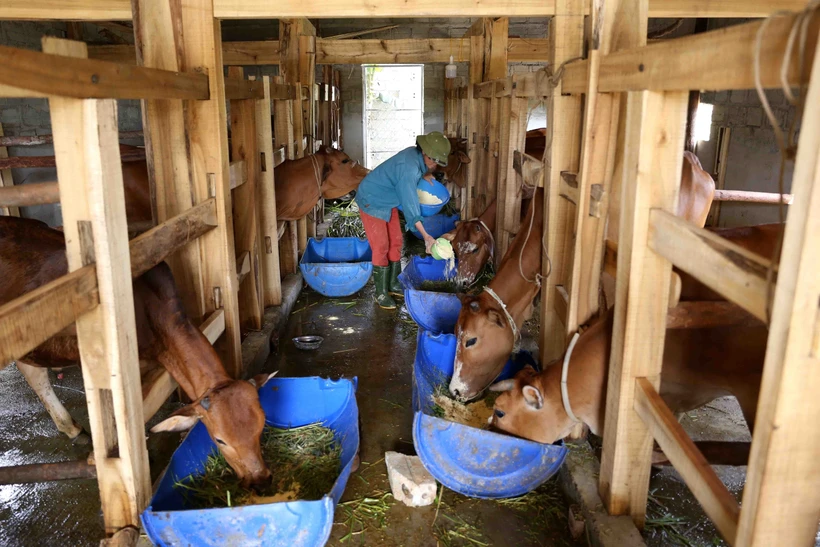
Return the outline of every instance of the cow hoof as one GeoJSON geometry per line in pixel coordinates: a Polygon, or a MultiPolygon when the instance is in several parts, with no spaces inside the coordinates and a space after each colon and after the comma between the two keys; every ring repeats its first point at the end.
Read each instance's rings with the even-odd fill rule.
{"type": "Polygon", "coordinates": [[[360,463],[360,459],[358,451],[357,453],[354,457],[351,468],[351,473],[355,472],[359,469],[360,463]]]}
{"type": "Polygon", "coordinates": [[[79,434],[71,440],[73,445],[82,446],[87,446],[93,444],[90,436],[85,430],[81,430],[79,434]]]}

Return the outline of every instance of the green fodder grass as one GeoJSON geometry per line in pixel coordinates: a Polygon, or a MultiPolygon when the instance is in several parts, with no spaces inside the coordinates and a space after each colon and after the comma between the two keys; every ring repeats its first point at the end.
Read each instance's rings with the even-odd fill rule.
{"type": "Polygon", "coordinates": [[[221,453],[215,452],[208,457],[204,473],[200,475],[192,475],[178,481],[174,486],[181,490],[188,507],[194,509],[218,507],[228,507],[293,499],[318,500],[330,491],[338,475],[341,464],[341,447],[334,438],[333,431],[316,423],[296,428],[282,429],[266,426],[263,432],[261,442],[263,456],[273,475],[272,483],[254,492],[242,487],[238,478],[221,453]]]}

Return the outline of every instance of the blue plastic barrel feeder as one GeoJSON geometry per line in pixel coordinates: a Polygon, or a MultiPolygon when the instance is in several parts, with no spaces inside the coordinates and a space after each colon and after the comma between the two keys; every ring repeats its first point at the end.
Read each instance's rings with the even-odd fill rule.
{"type": "Polygon", "coordinates": [[[318,422],[332,430],[341,447],[341,469],[332,489],[321,500],[285,502],[237,507],[206,509],[186,509],[181,492],[173,486],[176,481],[192,474],[201,473],[208,456],[217,449],[202,422],[195,426],[175,452],[148,507],[141,515],[143,526],[152,542],[160,546],[217,546],[232,545],[253,546],[311,547],[324,545],[330,536],[335,508],[344,491],[359,444],[358,411],[355,396],[357,380],[327,380],[316,377],[272,379],[259,390],[260,401],[269,425],[281,428],[297,427],[318,422]]]}
{"type": "MultiPolygon", "coordinates": [[[[451,196],[446,187],[441,183],[435,180],[431,183],[422,178],[417,185],[417,190],[423,190],[437,197],[442,200],[442,203],[431,205],[420,204],[420,212],[423,217],[430,217],[440,212],[449,201],[451,196]]],[[[401,205],[397,208],[403,212],[401,205]]]]}
{"type": "MultiPolygon", "coordinates": [[[[423,221],[424,228],[432,238],[438,238],[447,233],[455,229],[456,222],[461,218],[458,213],[451,215],[446,215],[439,213],[434,215],[426,217],[423,221]]],[[[411,227],[410,232],[418,239],[423,239],[423,237],[415,227],[411,227]]]]}
{"type": "Polygon", "coordinates": [[[426,281],[443,281],[456,272],[447,272],[447,262],[442,260],[436,260],[432,257],[413,256],[399,276],[399,280],[404,287],[405,302],[408,312],[416,323],[423,329],[436,333],[453,333],[461,308],[461,303],[457,295],[439,292],[421,290],[422,284],[426,281]]]}
{"type": "Polygon", "coordinates": [[[305,251],[300,261],[300,269],[304,279],[312,289],[327,297],[342,297],[351,295],[364,288],[372,273],[372,253],[367,240],[351,237],[342,238],[324,238],[320,240],[310,238],[305,251]]]}
{"type": "MultiPolygon", "coordinates": [[[[420,330],[418,337],[416,358],[414,363],[413,406],[415,413],[413,428],[414,447],[425,468],[441,483],[448,488],[467,496],[492,499],[513,497],[525,494],[541,485],[558,471],[568,451],[560,442],[550,445],[483,430],[437,418],[432,415],[432,396],[437,386],[451,380],[456,349],[456,337],[451,334],[436,335],[420,330]]],[[[530,354],[520,353],[507,363],[498,380],[512,377],[531,360],[530,354]]]]}

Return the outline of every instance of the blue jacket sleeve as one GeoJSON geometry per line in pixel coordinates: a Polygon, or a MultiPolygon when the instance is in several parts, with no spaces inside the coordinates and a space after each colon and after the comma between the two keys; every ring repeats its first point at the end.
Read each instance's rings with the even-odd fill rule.
{"type": "Polygon", "coordinates": [[[418,180],[417,173],[407,172],[407,173],[402,175],[397,186],[397,192],[403,211],[406,223],[405,230],[409,231],[417,222],[422,220],[417,190],[418,180]]]}

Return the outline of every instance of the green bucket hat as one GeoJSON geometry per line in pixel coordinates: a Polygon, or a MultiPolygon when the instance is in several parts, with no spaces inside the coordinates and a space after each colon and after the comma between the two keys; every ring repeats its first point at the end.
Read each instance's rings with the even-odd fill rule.
{"type": "Polygon", "coordinates": [[[421,148],[423,153],[435,161],[438,165],[443,167],[447,166],[449,153],[450,155],[451,147],[449,140],[440,132],[436,131],[425,135],[417,135],[416,142],[421,148]]]}

